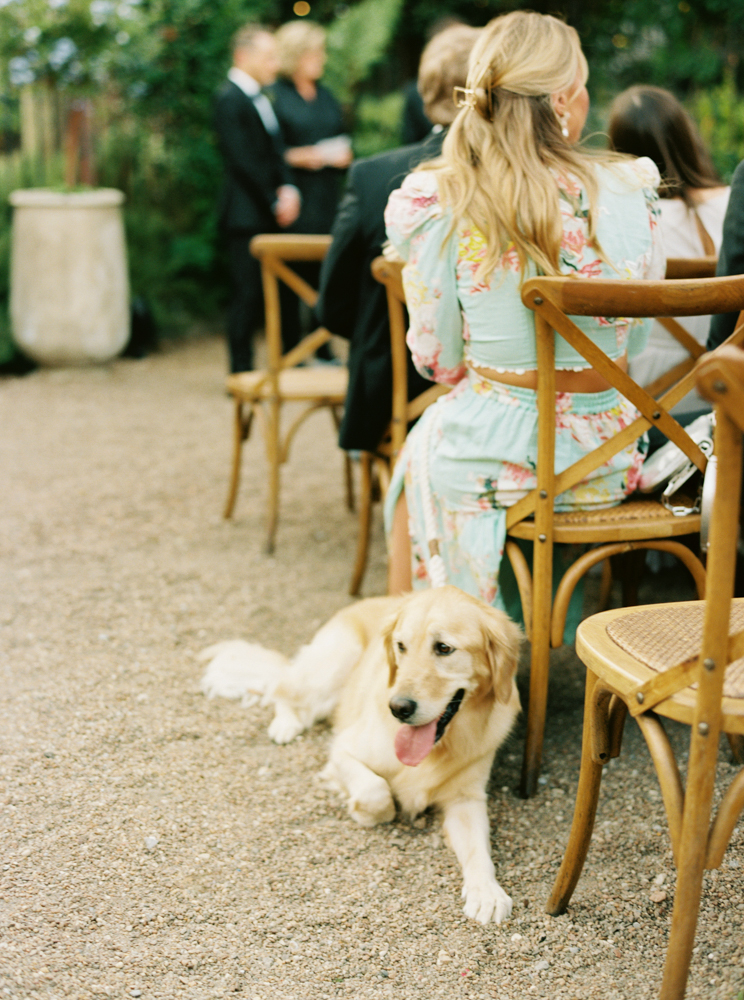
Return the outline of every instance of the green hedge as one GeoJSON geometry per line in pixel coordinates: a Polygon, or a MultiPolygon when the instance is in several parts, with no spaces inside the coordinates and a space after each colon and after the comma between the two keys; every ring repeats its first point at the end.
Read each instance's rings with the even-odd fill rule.
{"type": "MultiPolygon", "coordinates": [[[[222,170],[212,131],[212,100],[228,66],[230,36],[248,19],[277,24],[292,17],[292,0],[221,0],[217,17],[213,0],[152,0],[135,6],[145,20],[125,45],[115,41],[123,25],[111,21],[108,44],[100,24],[93,35],[85,24],[88,0],[50,7],[46,0],[0,7],[0,18],[19,25],[0,39],[0,79],[7,78],[8,60],[21,53],[28,26],[18,20],[46,10],[43,36],[33,44],[50,59],[60,38],[76,31],[79,53],[92,38],[98,48],[81,79],[92,80],[102,66],[107,66],[106,128],[99,131],[97,157],[100,184],[121,189],[126,194],[125,215],[132,293],[147,300],[163,333],[178,333],[196,317],[217,316],[227,297],[227,268],[214,217],[222,170]]],[[[656,26],[662,15],[640,0],[608,0],[599,11],[590,5],[566,11],[579,29],[592,66],[591,86],[601,104],[628,82],[657,82],[688,94],[687,102],[726,180],[744,154],[744,101],[739,96],[741,73],[727,53],[738,48],[744,15],[717,0],[701,0],[701,12],[676,2],[663,8],[664,31],[656,26]]],[[[329,26],[327,81],[346,105],[357,157],[398,145],[402,104],[401,81],[410,75],[426,31],[441,14],[456,12],[472,23],[481,23],[516,4],[500,0],[485,0],[480,6],[461,0],[366,0],[338,5],[335,0],[313,0],[313,15],[329,26]],[[373,67],[381,67],[371,82],[373,67]]],[[[10,213],[6,197],[13,188],[62,180],[59,158],[44,169],[0,154],[0,365],[12,355],[7,318],[10,213]]],[[[18,91],[0,82],[3,128],[17,121],[18,91]]],[[[602,117],[593,108],[592,128],[603,129],[602,117]]],[[[58,85],[71,84],[64,68],[58,73],[58,85]]],[[[538,1],[532,7],[549,9],[538,1]]]]}

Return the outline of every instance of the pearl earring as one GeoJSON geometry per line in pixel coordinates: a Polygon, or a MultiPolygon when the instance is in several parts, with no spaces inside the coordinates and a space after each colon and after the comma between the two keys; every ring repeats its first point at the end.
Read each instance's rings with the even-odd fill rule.
{"type": "Polygon", "coordinates": [[[568,123],[570,116],[567,111],[564,115],[559,118],[559,123],[560,121],[562,135],[567,139],[569,135],[568,123]]]}

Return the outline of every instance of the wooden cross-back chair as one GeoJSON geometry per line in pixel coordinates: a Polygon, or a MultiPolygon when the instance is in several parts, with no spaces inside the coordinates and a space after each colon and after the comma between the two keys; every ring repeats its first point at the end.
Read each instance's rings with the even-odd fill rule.
{"type": "Polygon", "coordinates": [[[372,274],[386,289],[392,349],[392,415],[390,424],[374,453],[362,452],[360,460],[361,474],[359,505],[359,532],[356,560],[349,592],[353,597],[358,595],[367,564],[373,496],[377,487],[384,498],[393,465],[405,441],[408,425],[420,416],[435,399],[449,391],[452,387],[434,383],[409,403],[408,396],[408,366],[407,362],[405,298],[402,280],[403,263],[380,256],[372,262],[372,274]]]}
{"type": "MultiPolygon", "coordinates": [[[[660,324],[679,345],[687,351],[688,356],[674,365],[651,382],[644,384],[644,388],[654,397],[660,396],[681,378],[693,369],[696,362],[705,352],[705,346],[697,341],[679,321],[672,317],[657,317],[656,322],[660,324]]],[[[716,272],[717,256],[707,256],[694,258],[667,258],[665,278],[670,279],[684,279],[714,277],[716,272]]],[[[622,586],[623,594],[623,603],[627,605],[637,603],[637,580],[638,559],[619,565],[623,572],[622,586]]],[[[600,595],[600,606],[605,608],[612,589],[613,573],[611,561],[607,560],[603,565],[603,573],[600,595]]]]}
{"type": "Polygon", "coordinates": [[[711,814],[720,732],[725,732],[734,740],[744,740],[744,599],[732,600],[740,516],[744,409],[744,350],[725,345],[702,360],[695,372],[699,392],[715,404],[716,479],[709,538],[706,600],[608,611],[590,617],[579,626],[576,649],[587,668],[581,769],[573,823],[565,855],[546,909],[554,916],[565,912],[579,878],[588,850],[596,813],[603,765],[619,754],[623,727],[628,713],[635,718],[648,745],[657,772],[668,821],[677,876],[670,934],[660,996],[663,1000],[681,1000],[685,993],[697,922],[704,869],[718,869],[744,803],[744,769],[740,770],[725,792],[712,823],[711,814]],[[671,718],[691,726],[685,786],[660,717],[671,718]]]}
{"type": "MultiPolygon", "coordinates": [[[[654,549],[669,552],[679,558],[693,575],[699,597],[704,595],[705,577],[703,565],[685,545],[673,538],[700,532],[700,515],[694,512],[678,517],[653,498],[634,495],[621,505],[601,510],[554,513],[554,498],[581,481],[654,425],[704,473],[707,457],[668,411],[694,386],[691,371],[656,400],[601,351],[574,323],[570,316],[611,316],[634,317],[682,316],[741,311],[744,306],[744,276],[737,277],[655,281],[585,280],[557,277],[534,278],[524,283],[522,301],[535,312],[538,367],[538,438],[537,487],[507,510],[507,553],[515,573],[522,602],[526,629],[532,645],[527,731],[520,792],[527,797],[536,791],[541,759],[547,701],[550,647],[561,646],[570,598],[579,580],[592,566],[611,557],[638,549],[654,549]],[[560,473],[555,473],[555,331],[572,345],[589,364],[640,411],[641,416],[603,445],[560,473]],[[562,542],[593,545],[567,569],[552,598],[553,544],[562,542]],[[532,575],[516,539],[535,542],[532,575]]],[[[740,323],[728,342],[738,343],[744,340],[744,323],[740,323]]]]}
{"type": "MultiPolygon", "coordinates": [[[[227,377],[227,390],[234,400],[234,426],[232,470],[224,517],[232,517],[239,486],[242,448],[250,432],[254,414],[261,422],[269,470],[267,552],[273,552],[278,518],[280,478],[280,467],[287,459],[292,440],[299,427],[310,414],[321,408],[329,408],[337,432],[348,386],[348,372],[345,366],[320,366],[298,367],[332,336],[322,327],[309,334],[284,355],[282,350],[279,281],[284,281],[311,309],[317,300],[317,291],[287,265],[289,261],[322,261],[331,243],[331,236],[268,234],[254,237],[250,244],[250,251],[261,263],[265,310],[267,365],[266,369],[233,374],[227,377]],[[283,438],[281,431],[281,413],[283,405],[289,402],[306,403],[305,407],[290,425],[283,438]]],[[[345,460],[347,504],[353,510],[350,460],[345,460]]]]}
{"type": "MultiPolygon", "coordinates": [[[[404,442],[408,424],[415,419],[440,395],[449,391],[450,386],[434,385],[409,403],[407,395],[407,364],[405,296],[402,280],[403,263],[380,256],[372,263],[372,273],[386,288],[391,337],[393,382],[392,419],[375,452],[362,452],[360,460],[361,477],[359,507],[359,532],[356,558],[349,593],[358,597],[367,564],[373,499],[376,492],[385,495],[392,466],[404,442]]],[[[670,334],[688,350],[690,358],[646,388],[653,394],[664,390],[689,371],[705,349],[672,317],[660,320],[670,334]]],[[[667,260],[666,278],[695,278],[715,276],[717,257],[671,258],[667,260]]]]}

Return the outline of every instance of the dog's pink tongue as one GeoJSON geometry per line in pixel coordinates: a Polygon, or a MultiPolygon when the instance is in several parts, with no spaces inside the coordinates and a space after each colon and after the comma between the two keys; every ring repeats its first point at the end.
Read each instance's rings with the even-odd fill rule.
{"type": "Polygon", "coordinates": [[[428,724],[419,727],[402,724],[396,734],[394,746],[397,758],[403,764],[409,766],[417,766],[428,754],[434,745],[437,725],[436,719],[428,724]]]}

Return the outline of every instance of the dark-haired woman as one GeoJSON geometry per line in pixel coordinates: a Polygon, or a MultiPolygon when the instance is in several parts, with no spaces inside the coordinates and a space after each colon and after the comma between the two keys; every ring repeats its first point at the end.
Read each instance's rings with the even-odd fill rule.
{"type": "MultiPolygon", "coordinates": [[[[693,120],[673,94],[661,88],[649,86],[633,86],[619,95],[611,106],[608,130],[611,145],[614,150],[654,160],[661,175],[660,198],[661,215],[660,224],[667,258],[689,258],[718,255],[720,251],[724,218],[731,190],[723,184],[693,120]]],[[[645,350],[630,363],[630,374],[642,384],[648,384],[689,355],[659,324],[655,324],[645,350]]],[[[684,327],[703,345],[706,340],[710,318],[701,316],[682,320],[684,327]]],[[[710,409],[709,405],[693,391],[675,407],[673,412],[679,415],[710,409]]]]}

